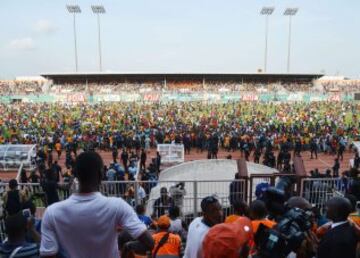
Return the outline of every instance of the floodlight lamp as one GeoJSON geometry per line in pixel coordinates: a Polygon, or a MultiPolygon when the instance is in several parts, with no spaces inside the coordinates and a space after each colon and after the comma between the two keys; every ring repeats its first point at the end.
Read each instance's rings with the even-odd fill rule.
{"type": "Polygon", "coordinates": [[[298,8],[288,8],[284,11],[284,15],[287,16],[293,16],[297,14],[298,10],[298,8]]]}
{"type": "Polygon", "coordinates": [[[275,8],[273,7],[263,7],[260,12],[261,15],[270,15],[274,12],[275,8]]]}
{"type": "Polygon", "coordinates": [[[66,7],[69,13],[81,13],[81,10],[79,5],[67,5],[66,7]]]}
{"type": "Polygon", "coordinates": [[[98,14],[102,14],[106,12],[104,7],[101,5],[95,5],[91,6],[93,13],[98,14]]]}

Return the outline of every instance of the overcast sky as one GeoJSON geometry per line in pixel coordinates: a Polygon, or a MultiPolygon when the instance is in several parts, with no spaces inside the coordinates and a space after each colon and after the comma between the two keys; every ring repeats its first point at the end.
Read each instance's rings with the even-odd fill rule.
{"type": "Polygon", "coordinates": [[[107,13],[101,17],[103,64],[103,71],[128,72],[234,72],[254,72],[263,67],[265,18],[259,15],[262,6],[275,6],[275,13],[270,17],[269,32],[268,72],[286,73],[288,33],[288,18],[282,15],[285,7],[299,7],[299,11],[293,20],[292,57],[291,72],[298,73],[302,72],[311,73],[325,72],[331,75],[339,74],[354,77],[360,77],[360,0],[173,0],[67,0],[1,0],[0,13],[0,79],[10,79],[16,76],[35,75],[51,72],[71,72],[75,70],[74,54],[73,17],[66,11],[65,4],[78,3],[83,11],[77,17],[79,72],[93,72],[98,70],[97,21],[90,8],[91,4],[103,4],[107,13]]]}

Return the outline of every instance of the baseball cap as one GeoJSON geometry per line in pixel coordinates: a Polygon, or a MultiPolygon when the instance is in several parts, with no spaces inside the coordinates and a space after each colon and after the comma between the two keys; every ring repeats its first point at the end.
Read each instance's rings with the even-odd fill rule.
{"type": "Polygon", "coordinates": [[[219,224],[211,228],[208,232],[204,240],[203,245],[203,253],[205,258],[238,258],[240,253],[243,248],[253,237],[251,222],[247,217],[241,217],[233,223],[225,223],[219,224]]]}
{"type": "Polygon", "coordinates": [[[165,215],[161,216],[160,216],[157,222],[158,227],[164,229],[165,229],[169,228],[171,223],[169,217],[165,215]]]}

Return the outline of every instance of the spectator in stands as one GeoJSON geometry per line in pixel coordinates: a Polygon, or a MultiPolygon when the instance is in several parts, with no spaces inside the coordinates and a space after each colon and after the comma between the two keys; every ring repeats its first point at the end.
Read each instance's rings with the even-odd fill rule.
{"type": "Polygon", "coordinates": [[[179,184],[173,185],[169,188],[169,192],[172,199],[173,199],[174,205],[175,206],[177,206],[180,210],[180,212],[183,208],[184,196],[185,198],[186,193],[185,186],[185,182],[180,182],[179,184]]]}
{"type": "Polygon", "coordinates": [[[137,205],[135,209],[136,212],[140,221],[144,223],[147,227],[148,229],[153,223],[152,219],[148,216],[145,215],[145,209],[144,205],[140,204],[142,205],[137,205]]]}
{"type": "Polygon", "coordinates": [[[9,215],[13,215],[21,211],[22,209],[23,204],[27,201],[27,198],[25,192],[17,189],[18,185],[18,184],[16,179],[13,179],[9,181],[9,191],[6,192],[3,198],[3,201],[6,213],[9,215]]]}
{"type": "Polygon", "coordinates": [[[163,215],[167,214],[169,210],[174,204],[173,200],[168,194],[167,189],[166,187],[162,187],[160,190],[160,196],[155,202],[153,208],[154,208],[154,212],[153,216],[158,218],[163,215]]]}
{"type": "Polygon", "coordinates": [[[232,207],[233,211],[233,214],[229,215],[225,220],[225,223],[230,223],[236,221],[238,218],[246,216],[247,218],[249,215],[249,208],[248,204],[241,200],[235,200],[233,203],[232,207]]]}
{"type": "Polygon", "coordinates": [[[128,179],[132,181],[136,180],[135,177],[137,173],[137,168],[135,162],[130,162],[130,166],[128,168],[128,175],[129,175],[128,179]]]}
{"type": "Polygon", "coordinates": [[[251,203],[250,208],[250,217],[252,220],[252,228],[255,235],[260,224],[262,224],[269,228],[273,228],[276,224],[277,223],[267,218],[268,214],[265,203],[260,200],[256,200],[251,203]]]}
{"type": "Polygon", "coordinates": [[[60,181],[62,169],[60,165],[58,165],[58,161],[54,161],[54,162],[51,167],[51,169],[55,175],[55,179],[57,183],[58,182],[59,183],[60,181]]]}
{"type": "Polygon", "coordinates": [[[359,151],[356,151],[354,159],[354,163],[353,167],[356,169],[359,169],[360,167],[360,160],[359,151]]]}
{"type": "Polygon", "coordinates": [[[224,223],[216,225],[209,230],[204,238],[202,247],[203,249],[203,257],[210,258],[217,258],[221,257],[232,258],[248,258],[249,250],[248,245],[249,241],[253,238],[252,228],[250,220],[245,217],[243,217],[232,223],[224,223]]]}
{"type": "Polygon", "coordinates": [[[129,156],[127,151],[126,148],[124,148],[121,154],[121,159],[123,163],[124,168],[126,173],[128,172],[128,164],[129,156]]]}
{"type": "Polygon", "coordinates": [[[189,226],[189,229],[187,237],[187,242],[184,255],[184,258],[204,258],[202,247],[204,238],[211,227],[223,222],[223,213],[222,208],[218,200],[214,196],[210,196],[203,199],[201,203],[201,209],[203,213],[203,217],[199,217],[194,219],[189,226]]]}
{"type": "Polygon", "coordinates": [[[39,258],[39,248],[38,244],[36,244],[40,242],[40,236],[34,227],[32,220],[27,220],[21,211],[19,213],[7,217],[5,224],[7,239],[5,242],[0,244],[0,256],[4,258],[39,258]],[[25,238],[26,232],[29,232],[36,241],[37,243],[31,243],[27,242],[25,238]]]}
{"type": "Polygon", "coordinates": [[[146,168],[146,164],[147,156],[146,152],[142,147],[140,158],[140,170],[145,170],[146,168]]]}
{"type": "Polygon", "coordinates": [[[355,196],[350,194],[346,194],[348,195],[345,195],[345,198],[349,200],[351,204],[351,208],[352,208],[351,212],[349,216],[349,219],[359,226],[360,226],[360,207],[357,207],[357,200],[355,196]]]}
{"type": "Polygon", "coordinates": [[[20,183],[22,184],[26,184],[28,181],[27,174],[26,176],[26,171],[25,169],[21,169],[20,174],[20,183]]]}
{"type": "Polygon", "coordinates": [[[244,182],[241,182],[240,179],[240,174],[236,172],[234,181],[230,183],[229,190],[229,200],[231,205],[233,205],[236,200],[242,200],[243,194],[242,190],[244,189],[244,182]]]}
{"type": "Polygon", "coordinates": [[[155,243],[154,248],[152,253],[152,257],[157,258],[180,258],[181,248],[181,239],[179,235],[171,233],[169,230],[171,223],[169,217],[164,215],[158,219],[157,224],[158,228],[158,232],[153,235],[153,238],[155,243]]]}
{"type": "Polygon", "coordinates": [[[46,198],[47,204],[47,206],[59,201],[58,189],[60,189],[61,188],[57,181],[56,176],[56,174],[50,169],[49,169],[45,171],[45,176],[44,180],[41,183],[42,189],[44,190],[46,198]]]}
{"type": "Polygon", "coordinates": [[[340,163],[338,158],[336,158],[335,161],[333,168],[333,177],[338,178],[336,177],[340,177],[339,176],[340,163]]]}
{"type": "Polygon", "coordinates": [[[158,175],[160,173],[161,161],[161,156],[159,152],[157,150],[156,157],[156,167],[158,175]]]}
{"type": "Polygon", "coordinates": [[[119,253],[116,240],[117,236],[116,227],[120,226],[130,234],[134,239],[138,239],[141,246],[144,250],[153,250],[153,241],[144,224],[140,221],[132,208],[124,201],[120,198],[108,198],[99,193],[98,191],[102,176],[103,162],[99,154],[92,152],[83,152],[77,158],[75,168],[79,183],[79,193],[72,194],[67,200],[57,203],[47,208],[44,215],[41,229],[42,235],[40,252],[43,257],[55,257],[58,252],[60,247],[71,257],[87,258],[112,257],[119,257],[119,253]]]}
{"type": "Polygon", "coordinates": [[[330,227],[326,234],[322,238],[318,250],[318,258],[352,258],[356,257],[356,247],[359,239],[357,235],[353,226],[348,222],[348,217],[351,212],[351,204],[349,200],[345,198],[339,197],[334,197],[327,202],[327,216],[332,222],[330,227]]]}
{"type": "Polygon", "coordinates": [[[186,239],[187,227],[185,222],[181,219],[180,214],[180,208],[176,206],[172,207],[169,210],[170,225],[169,232],[176,234],[178,234],[182,239],[186,239]]]}

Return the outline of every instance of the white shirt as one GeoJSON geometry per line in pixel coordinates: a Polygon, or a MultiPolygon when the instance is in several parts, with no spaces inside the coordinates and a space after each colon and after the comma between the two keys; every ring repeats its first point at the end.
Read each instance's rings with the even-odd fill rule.
{"type": "Polygon", "coordinates": [[[203,258],[202,245],[205,237],[210,228],[202,222],[203,218],[199,217],[194,219],[191,223],[189,227],[186,246],[184,256],[184,258],[203,258]]]}
{"type": "Polygon", "coordinates": [[[67,257],[78,258],[119,257],[116,226],[122,226],[132,237],[136,239],[146,230],[146,226],[140,221],[134,211],[125,201],[120,198],[109,198],[104,196],[98,192],[87,194],[72,194],[67,200],[53,204],[46,209],[42,222],[41,229],[41,241],[40,252],[41,256],[48,256],[55,255],[61,249],[66,253],[67,257]]]}

